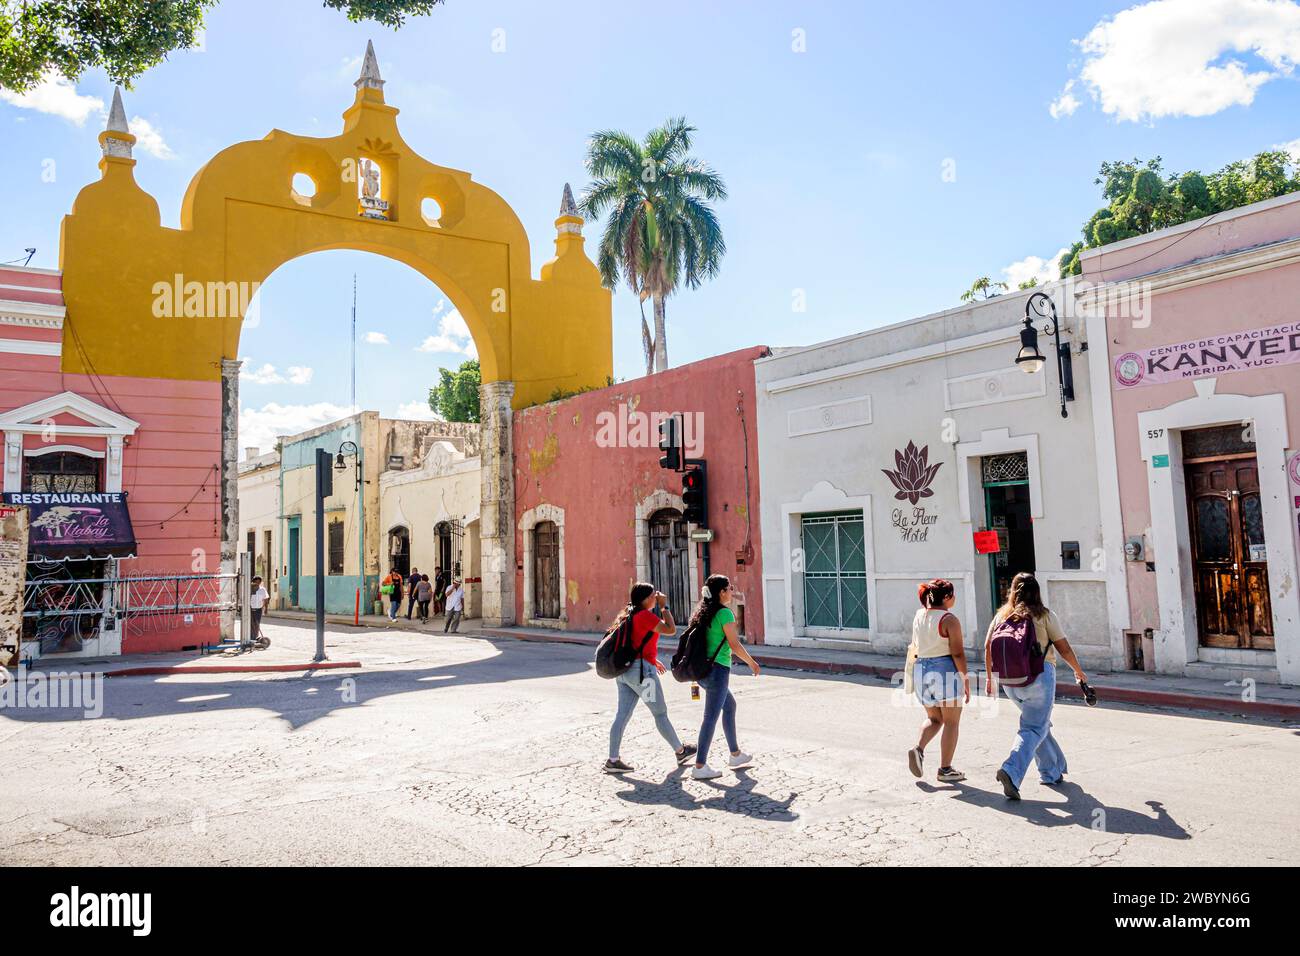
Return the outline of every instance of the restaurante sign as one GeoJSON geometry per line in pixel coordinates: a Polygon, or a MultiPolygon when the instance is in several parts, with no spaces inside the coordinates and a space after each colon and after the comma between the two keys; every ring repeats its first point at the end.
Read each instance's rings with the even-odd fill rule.
{"type": "Polygon", "coordinates": [[[6,503],[27,505],[31,516],[29,525],[30,547],[40,556],[68,559],[134,556],[136,544],[127,506],[127,492],[60,493],[11,492],[4,495],[6,503]]]}
{"type": "Polygon", "coordinates": [[[1120,389],[1178,381],[1300,362],[1300,322],[1251,330],[1227,333],[1181,343],[1128,352],[1119,356],[1114,362],[1114,378],[1120,389]]]}

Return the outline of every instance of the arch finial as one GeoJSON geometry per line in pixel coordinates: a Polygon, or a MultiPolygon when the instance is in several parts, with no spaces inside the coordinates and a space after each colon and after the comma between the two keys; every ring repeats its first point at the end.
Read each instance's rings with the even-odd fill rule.
{"type": "Polygon", "coordinates": [[[360,74],[354,85],[358,90],[365,89],[373,89],[382,91],[385,82],[381,77],[372,41],[368,40],[360,74]]]}

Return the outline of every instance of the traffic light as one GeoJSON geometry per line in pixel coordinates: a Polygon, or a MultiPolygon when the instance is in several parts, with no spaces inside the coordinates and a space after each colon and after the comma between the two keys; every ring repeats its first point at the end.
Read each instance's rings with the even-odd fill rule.
{"type": "Polygon", "coordinates": [[[667,453],[659,459],[659,467],[676,471],[680,469],[681,464],[680,437],[678,433],[678,421],[676,417],[670,416],[660,421],[659,428],[659,448],[667,453]]]}
{"type": "Polygon", "coordinates": [[[702,462],[685,471],[682,476],[682,496],[684,508],[684,520],[702,527],[708,527],[706,466],[702,462]]]}

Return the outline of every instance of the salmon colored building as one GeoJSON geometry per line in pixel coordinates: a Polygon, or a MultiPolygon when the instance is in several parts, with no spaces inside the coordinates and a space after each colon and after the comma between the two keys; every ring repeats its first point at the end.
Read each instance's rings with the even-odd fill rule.
{"type": "Polygon", "coordinates": [[[194,646],[219,640],[218,613],[196,609],[176,614],[138,613],[134,617],[84,614],[75,620],[54,612],[81,609],[92,599],[111,608],[128,599],[126,593],[105,597],[103,586],[62,586],[57,581],[132,578],[135,611],[184,598],[187,605],[216,601],[216,580],[197,581],[218,571],[221,533],[221,382],[70,373],[63,370],[63,356],[77,347],[76,316],[65,308],[60,271],[9,266],[0,268],[0,430],[3,434],[3,489],[6,502],[28,505],[34,521],[28,546],[28,597],[35,581],[51,612],[45,619],[25,619],[23,656],[93,657],[194,646]],[[186,576],[185,584],[141,579],[186,576]],[[41,520],[54,507],[60,521],[41,520]]]}
{"type": "Polygon", "coordinates": [[[682,474],[660,467],[659,420],[680,413],[685,456],[707,460],[707,492],[710,570],[730,577],[736,596],[735,610],[746,640],[762,642],[763,600],[760,566],[759,491],[753,360],[769,353],[765,347],[753,347],[516,412],[513,425],[515,508],[515,620],[521,625],[602,632],[626,603],[630,584],[648,579],[668,595],[674,615],[681,622],[698,601],[705,573],[702,546],[690,539],[694,527],[683,521],[682,474]]]}
{"type": "Polygon", "coordinates": [[[1300,277],[1300,192],[1084,252],[1082,306],[1088,314],[1089,341],[1110,350],[1106,361],[1090,362],[1101,467],[1119,478],[1101,509],[1108,554],[1123,555],[1108,562],[1113,647],[1116,658],[1132,658],[1145,643],[1147,668],[1168,674],[1300,684],[1300,277]]]}

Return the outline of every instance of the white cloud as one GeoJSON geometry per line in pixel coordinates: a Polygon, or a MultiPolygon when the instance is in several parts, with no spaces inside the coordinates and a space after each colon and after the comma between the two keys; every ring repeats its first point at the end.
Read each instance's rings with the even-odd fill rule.
{"type": "Polygon", "coordinates": [[[327,402],[299,405],[269,403],[258,409],[241,406],[239,416],[239,448],[255,446],[265,452],[274,448],[278,436],[294,434],[348,417],[352,412],[350,408],[327,402]]]}
{"type": "Polygon", "coordinates": [[[396,415],[397,419],[403,419],[425,421],[438,420],[438,416],[431,410],[427,401],[415,401],[403,403],[398,406],[396,415]]]}
{"type": "MultiPolygon", "coordinates": [[[[1251,105],[1259,87],[1272,80],[1291,75],[1300,59],[1300,3],[1295,0],[1154,0],[1130,8],[1097,23],[1078,44],[1085,57],[1078,79],[1104,111],[1122,121],[1148,121],[1168,116],[1209,116],[1231,107],[1251,105]]],[[[1066,115],[1078,106],[1069,82],[1051,108],[1053,116],[1066,115]]]]}
{"type": "MultiPolygon", "coordinates": [[[[440,317],[438,334],[426,337],[416,350],[422,352],[429,352],[462,354],[471,358],[478,358],[477,350],[466,324],[458,311],[453,309],[440,317]]],[[[434,311],[436,316],[444,307],[444,302],[434,311]]]]}
{"type": "Polygon", "coordinates": [[[1072,91],[1075,80],[1070,80],[1055,101],[1049,106],[1049,112],[1053,119],[1058,119],[1063,116],[1072,115],[1081,104],[1072,91]]]}
{"type": "MultiPolygon", "coordinates": [[[[30,91],[20,94],[7,90],[0,90],[0,98],[14,106],[60,117],[80,127],[93,117],[102,128],[107,119],[107,108],[103,98],[79,94],[72,82],[61,76],[49,75],[30,91]]],[[[137,137],[137,146],[146,153],[160,159],[167,160],[175,157],[175,153],[165,141],[159,129],[143,117],[135,116],[129,120],[130,131],[137,137]]]]}
{"type": "Polygon", "coordinates": [[[160,131],[147,120],[139,116],[133,116],[129,121],[129,127],[131,131],[137,138],[137,146],[144,151],[158,159],[167,160],[174,158],[175,154],[163,138],[160,131]]]}
{"type": "Polygon", "coordinates": [[[371,331],[366,333],[364,340],[367,344],[382,345],[386,345],[390,344],[388,338],[385,333],[375,331],[371,331]]]}
{"type": "Polygon", "coordinates": [[[1288,143],[1278,144],[1272,147],[1273,149],[1287,152],[1294,163],[1300,165],[1300,137],[1288,143]]]}
{"type": "Polygon", "coordinates": [[[0,98],[14,106],[60,117],[82,127],[91,116],[106,116],[105,102],[97,97],[78,94],[72,82],[60,76],[48,76],[31,90],[21,94],[6,90],[0,90],[0,98]]]}
{"type": "Polygon", "coordinates": [[[241,359],[245,364],[241,367],[240,378],[252,384],[261,385],[275,385],[279,384],[306,385],[312,381],[314,371],[311,367],[289,366],[285,374],[281,374],[274,365],[267,363],[255,368],[250,359],[241,359]]]}
{"type": "Polygon", "coordinates": [[[1069,253],[1069,248],[1062,248],[1049,261],[1037,256],[1029,256],[1002,269],[1004,280],[1012,291],[1017,290],[1022,282],[1036,278],[1038,287],[1059,279],[1060,261],[1069,253]]]}

